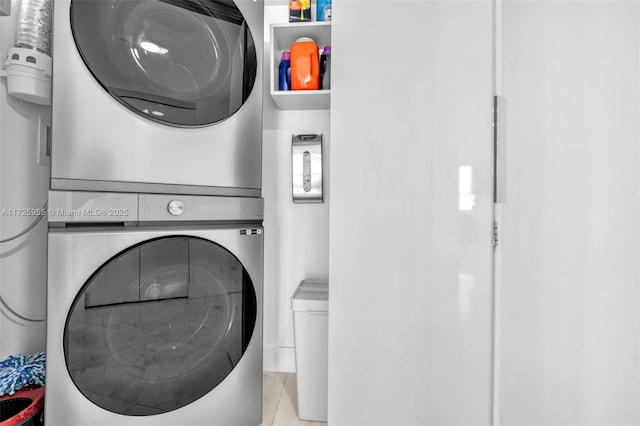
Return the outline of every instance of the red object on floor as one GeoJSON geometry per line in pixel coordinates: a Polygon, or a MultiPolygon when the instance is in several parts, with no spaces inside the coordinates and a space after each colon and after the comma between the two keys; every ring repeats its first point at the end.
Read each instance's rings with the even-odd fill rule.
{"type": "Polygon", "coordinates": [[[22,389],[15,392],[14,395],[6,395],[0,398],[0,426],[34,426],[43,424],[42,419],[44,403],[44,386],[31,389],[22,389]]]}

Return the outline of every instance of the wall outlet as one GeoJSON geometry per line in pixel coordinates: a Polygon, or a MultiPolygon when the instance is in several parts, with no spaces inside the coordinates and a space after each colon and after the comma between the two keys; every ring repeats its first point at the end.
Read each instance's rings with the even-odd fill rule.
{"type": "Polygon", "coordinates": [[[0,16],[10,16],[11,14],[11,0],[0,0],[0,16]]]}

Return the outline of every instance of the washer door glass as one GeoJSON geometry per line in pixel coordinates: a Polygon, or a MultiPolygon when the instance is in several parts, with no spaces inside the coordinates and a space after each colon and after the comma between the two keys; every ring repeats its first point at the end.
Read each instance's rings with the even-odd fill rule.
{"type": "Polygon", "coordinates": [[[111,412],[134,416],[160,414],[180,408],[198,399],[221,384],[239,362],[249,343],[256,322],[257,308],[256,294],[248,273],[237,258],[221,246],[204,239],[180,236],[151,240],[122,252],[101,266],[89,279],[75,300],[67,320],[64,335],[65,360],[70,375],[77,388],[93,403],[111,412]]]}
{"type": "Polygon", "coordinates": [[[237,6],[230,0],[72,0],[71,5],[71,25],[76,44],[86,65],[97,80],[111,95],[131,110],[150,119],[177,126],[203,126],[223,120],[237,111],[248,98],[256,79],[257,59],[254,41],[246,22],[237,6]]]}

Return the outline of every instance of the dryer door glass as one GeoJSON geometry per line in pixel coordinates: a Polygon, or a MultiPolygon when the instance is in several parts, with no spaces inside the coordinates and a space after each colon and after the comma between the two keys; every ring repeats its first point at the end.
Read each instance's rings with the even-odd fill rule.
{"type": "Polygon", "coordinates": [[[248,98],[256,79],[257,65],[256,47],[246,21],[232,0],[72,0],[71,5],[71,26],[76,44],[87,67],[104,89],[129,109],[149,119],[177,126],[203,126],[223,120],[236,112],[248,98]]]}
{"type": "Polygon", "coordinates": [[[146,242],[122,252],[101,266],[88,280],[76,298],[66,322],[64,337],[65,360],[70,376],[79,390],[93,403],[111,412],[134,416],[160,414],[180,408],[200,398],[223,382],[241,360],[252,336],[257,314],[257,303],[255,290],[247,271],[236,257],[224,248],[210,241],[192,237],[167,237],[146,242]]]}

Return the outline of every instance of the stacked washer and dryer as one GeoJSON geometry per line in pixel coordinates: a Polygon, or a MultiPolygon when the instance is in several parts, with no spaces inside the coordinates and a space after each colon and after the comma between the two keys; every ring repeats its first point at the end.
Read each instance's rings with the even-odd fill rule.
{"type": "Polygon", "coordinates": [[[47,360],[45,414],[47,426],[256,425],[262,421],[262,302],[263,259],[261,177],[263,5],[259,0],[56,0],[54,10],[51,184],[49,199],[47,326],[47,360]]]}

